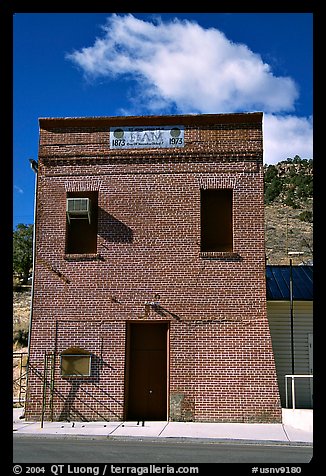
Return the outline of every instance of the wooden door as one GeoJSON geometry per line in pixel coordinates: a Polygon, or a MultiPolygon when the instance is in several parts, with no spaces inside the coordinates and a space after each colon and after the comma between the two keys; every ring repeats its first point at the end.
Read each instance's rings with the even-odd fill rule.
{"type": "Polygon", "coordinates": [[[161,421],[167,420],[167,349],[168,327],[168,323],[130,323],[127,330],[128,334],[126,386],[126,420],[154,420],[161,421]]]}

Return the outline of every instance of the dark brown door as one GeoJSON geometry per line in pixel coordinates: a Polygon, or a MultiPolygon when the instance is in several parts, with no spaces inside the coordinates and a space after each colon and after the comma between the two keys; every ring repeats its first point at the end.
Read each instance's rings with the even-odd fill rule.
{"type": "Polygon", "coordinates": [[[167,419],[167,347],[168,323],[130,323],[128,327],[128,341],[129,345],[126,388],[127,392],[126,401],[127,410],[126,420],[156,420],[161,421],[167,419]]]}

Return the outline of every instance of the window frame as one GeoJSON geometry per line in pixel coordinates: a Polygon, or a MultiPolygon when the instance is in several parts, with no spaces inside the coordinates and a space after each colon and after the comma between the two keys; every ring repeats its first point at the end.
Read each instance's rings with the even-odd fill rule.
{"type": "Polygon", "coordinates": [[[60,354],[60,373],[62,378],[86,378],[92,376],[92,354],[89,352],[77,347],[67,349],[60,354]],[[88,373],[69,373],[69,374],[64,372],[63,359],[68,359],[72,357],[87,358],[88,360],[88,373]]]}
{"type": "Polygon", "coordinates": [[[84,218],[73,218],[69,224],[67,212],[65,214],[65,256],[97,256],[98,238],[98,191],[66,191],[66,205],[68,198],[86,198],[90,199],[90,222],[84,218]],[[84,241],[80,242],[79,240],[81,236],[84,241]]]}
{"type": "MultiPolygon", "coordinates": [[[[238,254],[234,252],[234,188],[227,187],[223,188],[200,188],[200,250],[201,256],[213,257],[224,256],[234,256],[238,254]],[[224,202],[228,201],[229,209],[222,217],[223,221],[227,223],[230,230],[223,233],[227,237],[226,241],[221,240],[222,234],[216,234],[216,230],[212,233],[212,228],[215,226],[213,213],[203,209],[208,206],[206,202],[216,200],[219,193],[221,194],[219,207],[221,210],[224,202]],[[209,198],[209,194],[211,194],[211,198],[209,198]],[[216,197],[212,196],[216,193],[216,197]],[[213,241],[214,245],[210,245],[213,241]],[[222,195],[224,192],[224,198],[222,195]]],[[[218,222],[218,216],[215,221],[218,222]]]]}

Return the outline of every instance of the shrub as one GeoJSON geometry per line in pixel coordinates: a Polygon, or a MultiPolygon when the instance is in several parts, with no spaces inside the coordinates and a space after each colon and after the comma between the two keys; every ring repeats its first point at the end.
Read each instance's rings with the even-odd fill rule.
{"type": "Polygon", "coordinates": [[[313,212],[308,210],[304,210],[306,211],[301,212],[298,216],[299,219],[304,222],[312,223],[313,221],[313,212]]]}
{"type": "Polygon", "coordinates": [[[28,344],[28,335],[29,331],[28,326],[29,328],[28,323],[22,324],[23,323],[18,323],[14,326],[13,333],[13,343],[16,348],[19,347],[26,347],[28,344]]]}

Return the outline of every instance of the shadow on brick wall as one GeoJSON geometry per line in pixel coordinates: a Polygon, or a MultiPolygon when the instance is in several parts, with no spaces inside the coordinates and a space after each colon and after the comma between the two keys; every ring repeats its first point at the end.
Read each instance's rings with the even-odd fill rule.
{"type": "MultiPolygon", "coordinates": [[[[53,386],[48,375],[46,379],[46,396],[43,402],[44,419],[47,421],[84,421],[99,420],[103,421],[122,420],[123,408],[123,403],[105,390],[101,384],[99,377],[99,370],[104,366],[110,367],[100,358],[92,354],[92,363],[93,371],[90,378],[80,377],[64,378],[70,387],[67,395],[60,386],[60,377],[57,376],[53,386]],[[53,389],[53,414],[51,410],[50,402],[51,398],[50,391],[51,386],[53,389]],[[110,406],[110,401],[113,405],[114,409],[110,406]],[[120,408],[120,412],[116,410],[120,408]]],[[[29,364],[29,372],[32,374],[44,384],[44,373],[33,365],[29,364]]],[[[32,416],[41,419],[42,405],[41,401],[38,401],[37,410],[32,411],[32,416]]]]}
{"type": "Polygon", "coordinates": [[[98,218],[98,234],[104,239],[108,242],[119,243],[133,243],[133,233],[132,229],[109,213],[100,207],[98,210],[99,213],[98,218]]]}

